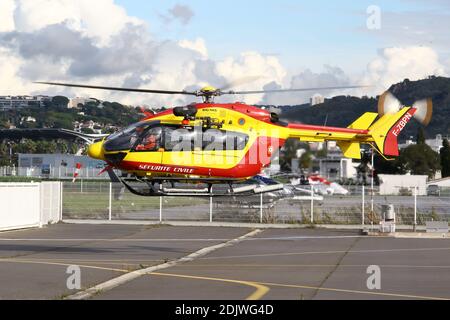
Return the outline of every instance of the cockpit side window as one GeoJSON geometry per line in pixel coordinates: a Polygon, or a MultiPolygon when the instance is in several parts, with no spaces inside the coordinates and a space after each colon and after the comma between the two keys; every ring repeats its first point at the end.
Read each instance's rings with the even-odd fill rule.
{"type": "Polygon", "coordinates": [[[150,128],[142,132],[139,136],[137,140],[134,144],[134,146],[133,150],[138,152],[141,151],[156,151],[160,149],[162,145],[161,143],[162,137],[162,128],[160,127],[153,127],[155,128],[150,128]]]}
{"type": "Polygon", "coordinates": [[[155,125],[159,125],[159,123],[143,122],[138,123],[134,124],[119,132],[113,134],[108,137],[104,145],[105,151],[109,152],[126,150],[130,150],[136,143],[143,133],[148,131],[148,129],[154,127],[155,125]]]}

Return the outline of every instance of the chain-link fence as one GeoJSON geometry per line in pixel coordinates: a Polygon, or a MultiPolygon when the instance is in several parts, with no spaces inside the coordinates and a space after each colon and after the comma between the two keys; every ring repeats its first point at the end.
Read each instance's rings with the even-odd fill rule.
{"type": "MultiPolygon", "coordinates": [[[[73,179],[75,172],[77,172],[79,178],[87,179],[92,180],[104,180],[109,178],[107,172],[101,172],[102,168],[91,168],[93,167],[77,169],[73,167],[49,167],[45,168],[37,167],[20,167],[2,166],[0,169],[0,177],[8,177],[12,176],[23,177],[37,178],[48,179],[73,179]]],[[[116,172],[120,175],[120,170],[116,172]]]]}
{"type": "Polygon", "coordinates": [[[327,195],[315,194],[311,199],[311,194],[300,196],[293,195],[283,196],[276,193],[266,193],[252,196],[204,197],[145,197],[133,195],[119,183],[78,181],[74,183],[68,182],[63,183],[63,219],[98,219],[171,221],[175,220],[196,221],[273,223],[294,224],[344,224],[348,225],[377,224],[383,219],[382,205],[392,204],[395,208],[397,224],[412,225],[424,225],[426,221],[449,221],[450,215],[450,188],[440,190],[440,195],[415,196],[413,192],[402,195],[379,195],[377,189],[372,193],[371,187],[354,186],[349,195],[327,195]]]}

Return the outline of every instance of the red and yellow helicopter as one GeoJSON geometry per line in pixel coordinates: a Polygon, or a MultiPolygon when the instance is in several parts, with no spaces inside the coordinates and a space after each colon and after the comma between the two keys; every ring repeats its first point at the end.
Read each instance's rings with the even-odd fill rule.
{"type": "Polygon", "coordinates": [[[430,99],[418,101],[412,107],[404,106],[388,91],[379,98],[379,113],[367,112],[346,128],[287,123],[279,120],[278,115],[267,110],[241,103],[220,104],[213,101],[214,97],[226,95],[258,94],[262,93],[324,90],[357,88],[357,86],[255,91],[229,91],[208,87],[193,92],[122,88],[47,82],[38,82],[44,84],[83,88],[164,94],[189,95],[203,98],[203,102],[175,108],[156,114],[147,112],[145,119],[90,145],[88,149],[88,155],[93,158],[103,160],[108,164],[106,168],[113,181],[121,181],[132,193],[145,196],[205,196],[246,195],[277,190],[282,188],[281,184],[265,181],[265,185],[247,183],[260,174],[263,168],[269,165],[272,157],[284,144],[286,140],[292,138],[307,142],[336,141],[345,157],[361,159],[361,144],[367,144],[384,157],[399,156],[397,137],[405,126],[414,116],[424,123],[430,122],[432,106],[430,99]],[[118,169],[128,174],[127,178],[116,176],[113,169],[118,169]],[[144,189],[134,187],[135,182],[143,183],[144,189]],[[225,190],[218,185],[226,185],[225,190]]]}

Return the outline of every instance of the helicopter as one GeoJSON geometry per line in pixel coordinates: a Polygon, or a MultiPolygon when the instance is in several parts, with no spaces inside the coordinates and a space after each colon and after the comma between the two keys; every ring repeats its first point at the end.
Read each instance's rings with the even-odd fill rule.
{"type": "Polygon", "coordinates": [[[40,84],[82,88],[173,95],[185,95],[201,97],[203,102],[174,108],[158,113],[145,112],[145,118],[120,131],[97,140],[88,146],[88,155],[92,158],[106,161],[105,169],[113,182],[120,182],[133,194],[144,196],[227,196],[248,195],[275,191],[283,189],[283,185],[271,180],[261,184],[254,180],[270,164],[272,156],[282,148],[287,139],[297,139],[304,142],[317,142],[336,141],[346,158],[361,159],[361,144],[367,144],[385,158],[399,156],[397,136],[414,116],[423,123],[430,122],[432,106],[431,98],[418,101],[411,106],[405,106],[388,91],[379,98],[378,113],[370,112],[365,113],[346,128],[290,123],[282,121],[277,114],[264,109],[238,102],[234,103],[215,103],[213,98],[225,95],[237,95],[361,88],[360,86],[243,91],[227,91],[208,86],[196,91],[175,91],[111,87],[53,82],[36,82],[40,84]],[[121,170],[126,175],[119,177],[113,170],[121,170]]]}

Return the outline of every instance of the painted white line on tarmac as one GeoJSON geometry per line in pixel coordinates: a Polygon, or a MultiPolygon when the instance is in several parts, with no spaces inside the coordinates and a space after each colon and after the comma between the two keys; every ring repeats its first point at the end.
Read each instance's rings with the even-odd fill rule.
{"type": "Polygon", "coordinates": [[[130,238],[126,239],[108,239],[102,238],[104,239],[88,238],[75,238],[71,239],[65,238],[22,238],[18,239],[10,238],[0,238],[0,242],[12,242],[16,241],[27,242],[47,242],[51,241],[68,242],[89,242],[93,241],[100,242],[184,242],[182,241],[191,242],[209,242],[226,241],[230,239],[226,238],[219,238],[197,239],[185,239],[181,238],[171,239],[144,239],[146,238],[138,239],[134,239],[130,238]]]}
{"type": "Polygon", "coordinates": [[[201,249],[184,257],[180,258],[176,260],[151,267],[130,272],[97,285],[88,289],[67,297],[66,299],[75,300],[87,299],[97,294],[107,291],[150,273],[175,266],[179,264],[192,261],[206,255],[219,249],[232,246],[242,241],[247,238],[252,237],[263,231],[259,229],[256,229],[242,236],[223,243],[201,249]]]}
{"type": "MultiPolygon", "coordinates": [[[[118,239],[96,238],[0,238],[0,242],[13,242],[15,241],[26,242],[89,242],[93,241],[100,242],[207,242],[228,241],[228,238],[204,238],[206,239],[198,238],[169,238],[171,239],[157,238],[152,239],[146,238],[138,238],[140,239],[132,238],[118,239]]],[[[241,241],[259,241],[282,240],[286,240],[293,241],[291,240],[328,239],[335,239],[358,238],[368,238],[373,236],[291,236],[289,237],[275,237],[253,238],[244,239],[241,241]]]]}
{"type": "MultiPolygon", "coordinates": [[[[170,238],[166,239],[162,238],[131,238],[119,239],[97,238],[0,238],[0,242],[12,242],[16,241],[25,242],[63,242],[89,242],[93,241],[100,242],[207,242],[228,241],[228,238],[170,238]]],[[[256,241],[285,240],[289,241],[296,240],[305,240],[314,239],[318,240],[323,239],[336,239],[359,238],[380,238],[376,236],[366,236],[351,235],[347,236],[300,236],[278,237],[273,237],[251,238],[241,240],[243,241],[256,241]]]]}
{"type": "Polygon", "coordinates": [[[450,247],[445,247],[443,248],[419,248],[409,249],[411,248],[403,249],[390,249],[368,250],[360,250],[348,251],[344,250],[328,251],[290,252],[279,253],[257,254],[243,255],[227,256],[209,257],[201,258],[201,260],[231,259],[236,258],[266,257],[285,256],[305,255],[314,254],[337,254],[346,253],[350,254],[354,253],[358,254],[359,253],[374,253],[397,252],[403,252],[438,251],[449,251],[450,247]]]}

